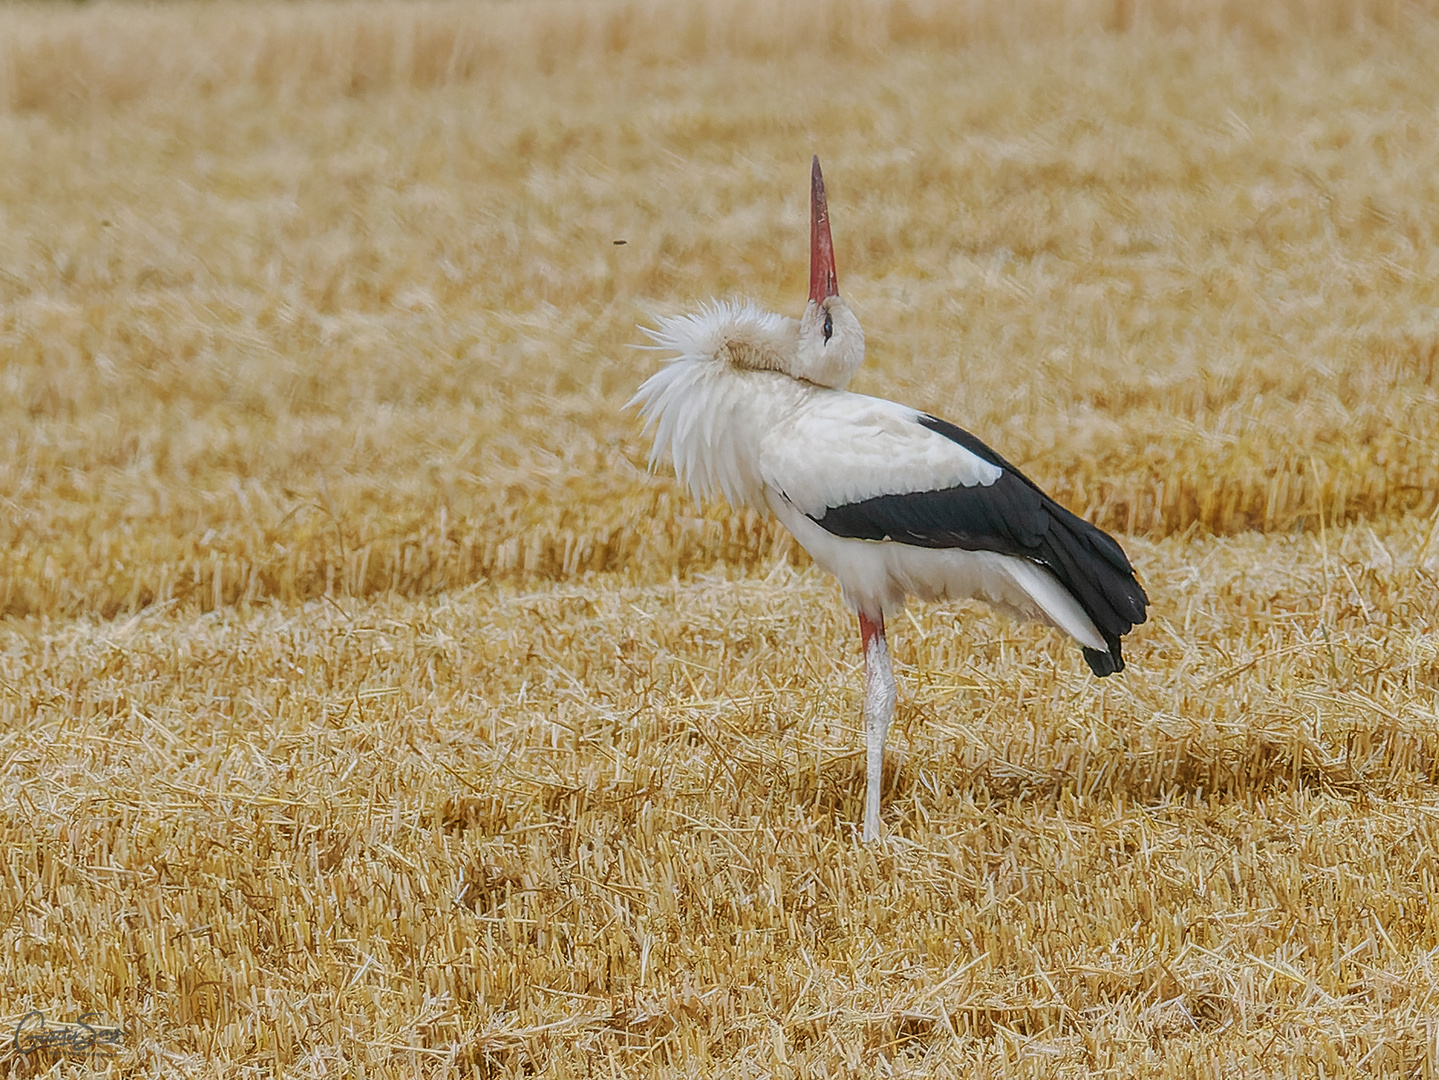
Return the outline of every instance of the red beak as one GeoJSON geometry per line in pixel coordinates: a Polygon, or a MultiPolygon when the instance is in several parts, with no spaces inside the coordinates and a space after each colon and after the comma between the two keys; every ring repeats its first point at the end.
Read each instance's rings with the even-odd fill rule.
{"type": "Polygon", "coordinates": [[[812,210],[810,300],[817,303],[829,297],[838,295],[837,278],[824,184],[817,154],[813,159],[811,205],[812,210]]]}

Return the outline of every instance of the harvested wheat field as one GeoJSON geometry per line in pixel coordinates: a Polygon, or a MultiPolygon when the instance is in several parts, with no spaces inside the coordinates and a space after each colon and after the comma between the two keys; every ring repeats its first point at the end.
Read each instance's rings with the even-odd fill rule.
{"type": "Polygon", "coordinates": [[[0,6],[0,1017],[4,1076],[252,1077],[1425,1076],[1439,1052],[1439,64],[1439,22],[1427,5],[1382,2],[739,0],[244,5],[0,6]],[[972,429],[1071,507],[1122,537],[1155,603],[1119,677],[1094,680],[1071,642],[977,606],[917,606],[890,626],[900,693],[879,846],[857,841],[864,788],[857,633],[835,585],[764,518],[692,501],[649,453],[627,399],[656,364],[636,325],[726,295],[797,315],[805,297],[810,154],[825,161],[841,280],[871,344],[855,389],[917,404],[972,429]],[[38,1010],[54,1033],[90,1012],[122,1029],[108,1056],[16,1043],[13,1025],[38,1010]]]}

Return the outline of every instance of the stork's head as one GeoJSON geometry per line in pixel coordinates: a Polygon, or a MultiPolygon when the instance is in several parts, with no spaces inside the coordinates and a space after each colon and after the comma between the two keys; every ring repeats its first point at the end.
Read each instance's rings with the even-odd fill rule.
{"type": "Polygon", "coordinates": [[[843,389],[864,360],[865,350],[863,331],[857,319],[839,294],[825,190],[818,156],[813,159],[811,200],[812,220],[810,278],[810,297],[800,323],[798,350],[792,375],[823,386],[843,389]]]}

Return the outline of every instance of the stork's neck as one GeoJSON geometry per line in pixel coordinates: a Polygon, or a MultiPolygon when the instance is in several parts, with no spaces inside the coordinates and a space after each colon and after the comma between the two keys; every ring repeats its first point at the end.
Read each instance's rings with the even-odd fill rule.
{"type": "Polygon", "coordinates": [[[761,438],[817,388],[788,374],[798,350],[798,328],[794,320],[763,311],[754,305],[721,302],[704,307],[696,314],[660,319],[657,328],[647,331],[659,349],[677,354],[641,386],[630,405],[638,405],[648,430],[655,432],[651,468],[666,455],[673,460],[678,477],[699,500],[721,494],[733,504],[766,508],[758,460],[761,438]]]}
{"type": "Polygon", "coordinates": [[[635,396],[648,426],[656,432],[651,466],[667,455],[673,462],[677,476],[699,501],[721,495],[733,505],[768,509],[758,460],[763,436],[820,389],[778,372],[740,369],[727,364],[692,358],[679,358],[646,381],[635,396]]]}

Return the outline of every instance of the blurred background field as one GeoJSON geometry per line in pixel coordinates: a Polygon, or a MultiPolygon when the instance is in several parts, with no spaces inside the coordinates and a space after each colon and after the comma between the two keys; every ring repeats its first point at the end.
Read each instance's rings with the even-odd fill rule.
{"type": "MultiPolygon", "coordinates": [[[[1024,1075],[1432,1075],[1436,1048],[1439,594],[1439,22],[1426,4],[764,0],[670,3],[539,2],[0,6],[0,833],[0,1019],[103,1011],[128,1026],[121,1075],[619,1076],[1024,1075]],[[1095,683],[1071,646],[978,608],[918,608],[894,628],[901,699],[881,850],[859,847],[858,652],[837,591],[769,521],[688,500],[664,471],[652,478],[628,398],[655,360],[630,348],[649,316],[736,294],[796,315],[805,294],[809,154],[825,161],[842,285],[871,342],[856,388],[922,405],[979,433],[1077,511],[1122,534],[1157,604],[1122,678],[1095,683]]],[[[55,1059],[8,1053],[10,1075],[38,1075],[55,1059]]]]}

